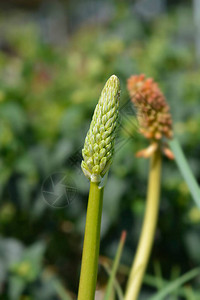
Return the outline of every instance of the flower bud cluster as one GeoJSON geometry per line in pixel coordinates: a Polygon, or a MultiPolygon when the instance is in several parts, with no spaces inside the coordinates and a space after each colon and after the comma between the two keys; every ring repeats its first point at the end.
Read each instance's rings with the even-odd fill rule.
{"type": "Polygon", "coordinates": [[[117,125],[119,103],[120,93],[120,86],[119,79],[113,74],[108,80],[105,85],[103,89],[98,103],[95,109],[91,124],[88,132],[86,137],[84,147],[82,151],[83,159],[81,166],[85,176],[93,182],[100,182],[108,170],[111,164],[114,151],[115,130],[117,125]]]}
{"type": "Polygon", "coordinates": [[[138,111],[138,118],[141,132],[146,138],[155,140],[159,140],[164,137],[171,139],[173,135],[172,130],[172,122],[171,115],[169,111],[169,107],[166,101],[164,96],[160,90],[156,82],[151,78],[145,78],[145,75],[131,76],[128,80],[128,88],[132,101],[136,107],[138,111]]]}
{"type": "Polygon", "coordinates": [[[160,90],[156,82],[151,78],[146,78],[144,74],[139,75],[135,75],[130,77],[127,82],[127,87],[130,94],[131,99],[137,109],[137,116],[140,128],[140,131],[146,138],[151,140],[151,145],[146,149],[142,150],[137,153],[137,156],[149,157],[155,151],[160,147],[165,155],[171,159],[173,159],[173,154],[166,144],[163,140],[165,138],[170,139],[173,137],[172,124],[172,120],[168,104],[167,104],[164,96],[160,90]]]}

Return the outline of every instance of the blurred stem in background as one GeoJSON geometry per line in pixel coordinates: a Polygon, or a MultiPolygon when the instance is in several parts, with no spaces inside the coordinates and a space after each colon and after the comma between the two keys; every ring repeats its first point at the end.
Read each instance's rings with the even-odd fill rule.
{"type": "MultiPolygon", "coordinates": [[[[112,270],[109,275],[109,279],[104,297],[104,300],[110,300],[112,296],[112,293],[114,289],[116,283],[115,278],[116,278],[117,270],[119,266],[120,260],[122,253],[124,245],[126,238],[126,231],[123,231],[121,235],[121,236],[118,248],[116,252],[115,258],[113,263],[112,270]]],[[[119,300],[124,299],[122,290],[118,288],[118,289],[116,288],[117,293],[118,291],[118,296],[119,300]]]]}
{"type": "Polygon", "coordinates": [[[142,231],[134,262],[131,270],[128,282],[127,289],[125,296],[125,300],[136,300],[138,296],[142,283],[144,274],[146,269],[150,254],[154,238],[159,208],[160,187],[161,167],[161,163],[162,159],[160,150],[158,150],[152,154],[150,165],[149,178],[147,196],[147,202],[142,231]]]}
{"type": "Polygon", "coordinates": [[[90,188],[88,204],[86,221],[85,234],[83,249],[82,262],[80,280],[79,287],[78,300],[93,300],[94,298],[96,285],[98,265],[99,250],[100,238],[100,234],[101,220],[103,200],[103,194],[104,188],[102,187],[100,188],[98,183],[90,182],[90,188]]]}

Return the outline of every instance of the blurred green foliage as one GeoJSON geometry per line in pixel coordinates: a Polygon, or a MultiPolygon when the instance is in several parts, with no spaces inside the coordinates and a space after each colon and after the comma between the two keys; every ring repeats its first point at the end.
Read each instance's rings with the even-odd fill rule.
{"type": "MultiPolygon", "coordinates": [[[[134,115],[126,89],[126,80],[132,74],[144,73],[158,81],[169,102],[173,116],[175,133],[182,145],[196,178],[200,182],[199,156],[200,146],[199,134],[200,122],[200,74],[195,55],[194,43],[195,33],[190,9],[180,6],[177,10],[158,16],[150,21],[144,21],[131,11],[125,3],[121,2],[115,7],[114,17],[105,24],[85,25],[78,29],[64,45],[54,45],[44,42],[38,24],[30,19],[13,26],[8,25],[13,20],[1,15],[0,26],[4,28],[2,38],[7,47],[0,47],[0,219],[1,236],[0,247],[0,299],[28,299],[58,299],[56,285],[58,278],[67,289],[76,294],[77,290],[88,190],[89,184],[80,171],[80,152],[91,117],[102,87],[109,76],[114,73],[120,78],[122,91],[121,96],[121,122],[115,156],[106,187],[103,212],[101,254],[113,258],[121,230],[126,229],[128,234],[123,256],[123,262],[130,266],[139,236],[144,209],[148,166],[148,161],[134,158],[134,153],[147,144],[138,134],[134,115]],[[62,209],[52,209],[44,200],[41,193],[42,184],[49,175],[57,172],[66,172],[75,182],[77,190],[76,197],[70,205],[62,209]]],[[[189,191],[174,162],[165,159],[163,168],[162,193],[160,216],[156,237],[148,272],[154,274],[154,262],[159,260],[164,278],[169,279],[171,270],[177,266],[184,272],[200,263],[199,247],[200,213],[191,200],[189,191]]],[[[150,295],[152,290],[146,285],[143,297],[150,295]]],[[[103,284],[105,275],[100,268],[99,280],[103,284]]],[[[193,288],[199,282],[193,281],[193,288]]],[[[126,281],[122,275],[122,284],[126,281]]]]}

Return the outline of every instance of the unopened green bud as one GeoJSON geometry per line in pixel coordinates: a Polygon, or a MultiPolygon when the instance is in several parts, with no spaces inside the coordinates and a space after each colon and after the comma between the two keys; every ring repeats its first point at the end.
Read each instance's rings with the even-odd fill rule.
{"type": "Polygon", "coordinates": [[[119,79],[113,74],[108,80],[105,85],[103,89],[98,103],[96,106],[90,127],[86,137],[84,147],[82,151],[83,159],[81,166],[85,176],[93,182],[100,182],[108,170],[111,164],[114,151],[115,130],[117,125],[118,117],[118,113],[120,93],[120,86],[119,79]]]}

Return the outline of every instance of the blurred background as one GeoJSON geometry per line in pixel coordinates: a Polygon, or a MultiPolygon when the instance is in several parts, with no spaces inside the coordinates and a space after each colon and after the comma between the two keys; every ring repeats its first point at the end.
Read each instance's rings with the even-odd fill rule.
{"type": "MultiPolygon", "coordinates": [[[[147,0],[130,1],[110,0],[65,1],[19,0],[0,0],[0,233],[0,300],[65,299],[67,292],[75,299],[78,287],[79,276],[89,183],[80,170],[81,151],[95,105],[106,80],[114,73],[121,79],[121,124],[116,145],[116,152],[109,176],[105,192],[102,225],[98,289],[104,289],[108,277],[103,264],[113,259],[122,230],[127,230],[127,238],[118,277],[119,283],[125,288],[127,276],[136,248],[143,218],[148,170],[148,160],[135,158],[134,153],[148,145],[143,137],[138,134],[135,119],[135,114],[126,89],[126,80],[130,75],[144,73],[158,81],[170,105],[174,122],[174,131],[183,148],[198,182],[200,182],[199,156],[200,150],[200,5],[199,1],[147,0]],[[57,201],[58,194],[63,196],[57,201]]],[[[170,161],[164,158],[160,215],[153,249],[147,272],[150,277],[146,278],[140,299],[146,299],[156,291],[156,280],[162,277],[166,280],[171,280],[200,264],[200,212],[196,207],[174,161],[170,161]]],[[[194,299],[189,296],[190,287],[198,291],[200,281],[196,279],[188,285],[187,296],[174,296],[168,299],[194,299]]]]}

